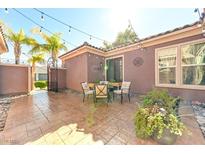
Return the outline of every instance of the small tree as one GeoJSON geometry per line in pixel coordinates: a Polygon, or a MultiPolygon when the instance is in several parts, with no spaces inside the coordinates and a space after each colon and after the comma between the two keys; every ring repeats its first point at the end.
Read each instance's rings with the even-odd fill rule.
{"type": "Polygon", "coordinates": [[[32,86],[34,90],[35,73],[36,69],[35,70],[36,66],[36,63],[41,63],[45,62],[44,57],[44,55],[42,54],[33,54],[31,51],[31,56],[28,60],[29,64],[30,62],[32,66],[32,77],[33,85],[32,86]]]}
{"type": "Polygon", "coordinates": [[[129,24],[127,28],[126,28],[124,32],[119,32],[114,42],[113,43],[109,43],[105,41],[104,40],[103,44],[104,47],[102,48],[109,49],[120,46],[120,45],[130,43],[136,42],[138,39],[139,41],[139,39],[135,32],[130,24],[129,24]]]}
{"type": "Polygon", "coordinates": [[[16,33],[10,29],[8,30],[8,34],[6,34],[6,38],[12,42],[13,44],[14,50],[15,60],[15,64],[19,64],[20,63],[21,49],[23,44],[29,45],[34,44],[35,41],[36,40],[30,37],[26,36],[23,30],[24,29],[20,29],[20,31],[16,33]]]}
{"type": "Polygon", "coordinates": [[[51,54],[51,56],[55,62],[57,60],[60,50],[67,50],[67,48],[63,42],[61,40],[61,34],[59,33],[55,33],[51,35],[50,36],[42,32],[41,32],[35,28],[31,31],[35,34],[39,34],[42,37],[45,42],[46,43],[41,44],[37,44],[35,45],[37,46],[33,47],[32,52],[38,51],[37,52],[41,51],[46,52],[51,54]]]}

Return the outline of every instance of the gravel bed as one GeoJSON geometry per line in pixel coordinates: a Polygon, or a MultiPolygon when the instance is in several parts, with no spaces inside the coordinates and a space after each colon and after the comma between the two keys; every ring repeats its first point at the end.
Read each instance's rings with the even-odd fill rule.
{"type": "Polygon", "coordinates": [[[4,99],[0,98],[0,131],[3,131],[5,125],[8,112],[9,108],[10,108],[11,100],[10,98],[2,98],[4,99]]]}
{"type": "Polygon", "coordinates": [[[205,103],[200,103],[202,102],[194,101],[196,102],[192,102],[192,106],[196,117],[197,121],[198,122],[204,136],[205,139],[205,103]]]}

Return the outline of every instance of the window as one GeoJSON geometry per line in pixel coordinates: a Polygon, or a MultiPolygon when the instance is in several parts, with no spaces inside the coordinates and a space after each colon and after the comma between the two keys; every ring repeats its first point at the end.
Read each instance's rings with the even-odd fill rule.
{"type": "Polygon", "coordinates": [[[205,85],[205,42],[191,45],[185,45],[181,47],[182,61],[182,76],[183,84],[186,85],[205,85]]]}
{"type": "Polygon", "coordinates": [[[161,84],[176,84],[176,55],[177,51],[176,48],[169,48],[167,49],[163,49],[158,52],[158,83],[161,84]]]}
{"type": "Polygon", "coordinates": [[[159,86],[175,87],[182,88],[201,89],[205,89],[205,41],[196,42],[178,45],[174,47],[169,47],[165,49],[157,49],[156,52],[156,85],[159,86]]]}

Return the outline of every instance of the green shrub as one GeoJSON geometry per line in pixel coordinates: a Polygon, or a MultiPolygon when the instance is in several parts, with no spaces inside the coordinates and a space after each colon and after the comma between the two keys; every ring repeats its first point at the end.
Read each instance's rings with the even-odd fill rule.
{"type": "Polygon", "coordinates": [[[158,105],[158,106],[163,108],[169,113],[174,113],[174,109],[177,103],[177,100],[180,98],[175,98],[169,95],[168,91],[164,90],[153,90],[149,92],[148,91],[147,95],[141,97],[142,99],[142,103],[144,107],[150,107],[148,106],[158,105]]]}
{"type": "Polygon", "coordinates": [[[142,108],[141,108],[136,112],[134,121],[135,123],[135,128],[136,136],[142,138],[146,138],[150,136],[149,132],[147,130],[147,119],[149,116],[149,114],[148,109],[142,108]]]}
{"type": "Polygon", "coordinates": [[[34,84],[36,88],[38,88],[42,89],[47,87],[47,81],[35,81],[35,84],[34,84]]]}
{"type": "Polygon", "coordinates": [[[176,108],[179,98],[175,98],[169,95],[167,91],[163,90],[152,90],[146,95],[142,97],[142,105],[136,112],[134,119],[136,136],[142,138],[146,138],[151,137],[155,134],[159,140],[159,138],[161,138],[163,133],[165,129],[169,129],[170,133],[173,134],[181,136],[183,131],[186,129],[185,125],[184,125],[176,115],[177,115],[176,108]]]}
{"type": "Polygon", "coordinates": [[[136,112],[135,119],[135,128],[136,136],[142,138],[147,138],[153,136],[155,132],[157,136],[157,138],[161,138],[165,128],[169,129],[171,133],[177,135],[181,136],[184,130],[186,129],[184,124],[173,114],[168,114],[164,115],[164,114],[160,112],[155,109],[153,111],[153,108],[141,108],[136,112]],[[155,112],[157,113],[152,113],[155,112]]]}
{"type": "Polygon", "coordinates": [[[110,82],[115,83],[116,81],[117,80],[111,79],[110,82]]]}
{"type": "Polygon", "coordinates": [[[100,80],[95,80],[94,83],[100,83],[100,80]]]}

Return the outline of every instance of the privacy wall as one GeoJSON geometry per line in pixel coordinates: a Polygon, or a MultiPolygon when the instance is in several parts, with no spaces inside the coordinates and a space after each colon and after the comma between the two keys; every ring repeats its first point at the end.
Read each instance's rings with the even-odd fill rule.
{"type": "Polygon", "coordinates": [[[31,69],[29,66],[21,65],[16,65],[0,64],[0,95],[17,94],[22,94],[29,93],[31,90],[31,69]]]}

